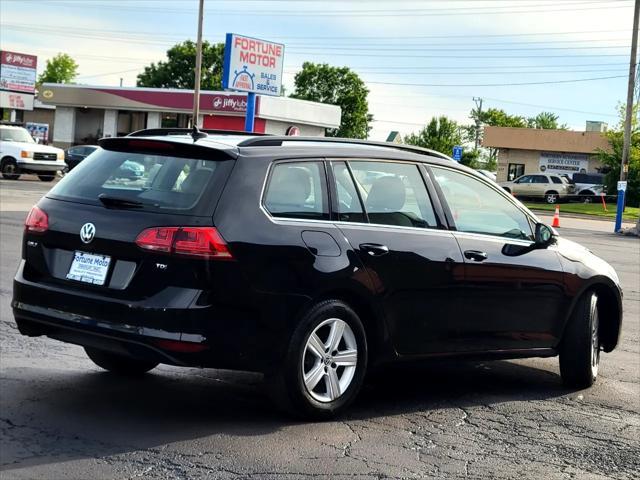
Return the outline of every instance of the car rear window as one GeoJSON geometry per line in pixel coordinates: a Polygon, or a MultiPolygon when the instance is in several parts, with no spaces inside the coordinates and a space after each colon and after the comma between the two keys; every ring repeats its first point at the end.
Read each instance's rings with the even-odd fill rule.
{"type": "Polygon", "coordinates": [[[220,161],[142,153],[133,153],[105,150],[101,149],[82,162],[60,181],[48,194],[49,198],[93,204],[103,205],[99,198],[102,195],[112,198],[141,203],[139,210],[195,215],[208,215],[212,213],[221,191],[230,171],[233,161],[225,159],[220,161]]]}

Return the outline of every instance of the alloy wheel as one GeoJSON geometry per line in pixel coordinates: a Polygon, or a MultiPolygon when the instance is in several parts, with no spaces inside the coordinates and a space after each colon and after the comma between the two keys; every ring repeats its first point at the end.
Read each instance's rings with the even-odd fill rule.
{"type": "Polygon", "coordinates": [[[358,356],[358,348],[354,333],[349,325],[343,320],[336,318],[330,318],[319,324],[308,337],[303,353],[302,364],[302,372],[304,385],[310,396],[320,402],[326,403],[336,400],[347,390],[353,379],[356,371],[358,356]]]}

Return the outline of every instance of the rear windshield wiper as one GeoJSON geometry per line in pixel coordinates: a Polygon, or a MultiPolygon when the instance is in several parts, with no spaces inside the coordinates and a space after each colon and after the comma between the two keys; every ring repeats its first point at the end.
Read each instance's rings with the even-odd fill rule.
{"type": "Polygon", "coordinates": [[[108,208],[142,208],[147,206],[156,207],[159,205],[157,204],[149,204],[138,201],[125,198],[110,196],[106,194],[99,194],[98,199],[108,208]]]}

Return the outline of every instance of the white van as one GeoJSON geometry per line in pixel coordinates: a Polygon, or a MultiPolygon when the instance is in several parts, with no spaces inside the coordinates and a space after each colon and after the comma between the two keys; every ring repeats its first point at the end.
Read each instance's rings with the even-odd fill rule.
{"type": "Polygon", "coordinates": [[[39,179],[43,181],[52,181],[55,177],[57,172],[65,169],[67,165],[64,160],[64,150],[55,147],[38,144],[24,127],[10,125],[0,125],[0,172],[4,179],[16,180],[24,173],[30,173],[38,175],[39,179]]]}

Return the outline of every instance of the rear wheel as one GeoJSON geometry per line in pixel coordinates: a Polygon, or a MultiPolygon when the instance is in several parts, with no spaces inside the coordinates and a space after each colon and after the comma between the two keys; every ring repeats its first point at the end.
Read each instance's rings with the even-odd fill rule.
{"type": "Polygon", "coordinates": [[[96,365],[110,372],[125,376],[134,376],[141,375],[151,370],[156,367],[159,363],[140,360],[89,347],[85,347],[86,354],[96,365]]]}
{"type": "Polygon", "coordinates": [[[367,344],[364,329],[358,316],[349,306],[339,300],[327,300],[318,304],[307,313],[296,329],[291,339],[286,358],[280,370],[269,378],[274,399],[277,405],[297,415],[309,418],[324,419],[330,418],[344,411],[356,397],[362,385],[367,365],[367,344]]]}
{"type": "Polygon", "coordinates": [[[562,379],[565,385],[572,388],[588,388],[595,382],[598,372],[600,356],[600,337],[599,333],[598,298],[595,292],[586,293],[578,300],[565,331],[560,348],[559,360],[562,379]]]}
{"type": "Polygon", "coordinates": [[[19,179],[20,175],[18,167],[15,159],[11,158],[6,158],[2,160],[0,166],[0,170],[4,179],[11,180],[15,180],[19,179]]]}
{"type": "Polygon", "coordinates": [[[55,174],[38,174],[38,177],[41,181],[46,182],[50,182],[54,180],[55,178],[55,174]]]}

